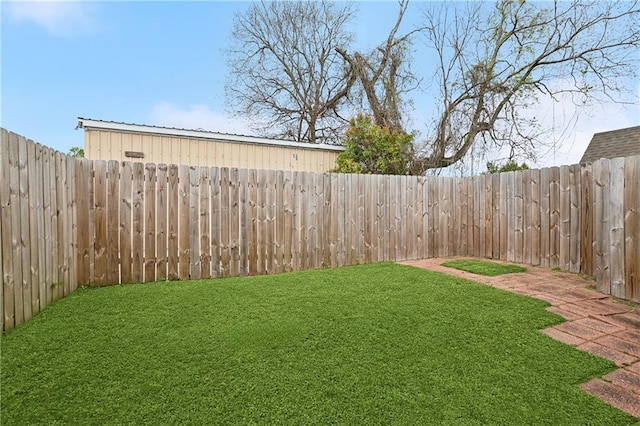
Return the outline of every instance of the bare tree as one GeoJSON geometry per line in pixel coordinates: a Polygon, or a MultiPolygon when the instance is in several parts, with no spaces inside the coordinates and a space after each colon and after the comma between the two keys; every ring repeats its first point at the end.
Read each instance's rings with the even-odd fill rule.
{"type": "Polygon", "coordinates": [[[446,167],[461,160],[474,144],[497,147],[508,146],[514,152],[520,150],[536,150],[539,127],[536,118],[527,114],[543,95],[556,99],[570,94],[577,105],[605,99],[624,102],[634,95],[625,90],[625,84],[637,77],[640,41],[640,12],[637,1],[606,2],[577,0],[549,3],[529,3],[522,0],[498,0],[492,8],[483,3],[431,5],[425,12],[426,27],[424,31],[428,45],[435,51],[438,61],[433,85],[440,88],[439,99],[440,107],[433,137],[422,149],[413,172],[420,173],[430,168],[446,167]]]}
{"type": "Polygon", "coordinates": [[[258,131],[274,136],[290,138],[297,141],[318,142],[336,142],[349,121],[340,117],[339,111],[355,81],[355,76],[348,65],[337,52],[336,48],[350,45],[351,37],[347,27],[354,12],[349,4],[341,5],[325,0],[320,1],[262,2],[252,4],[245,13],[237,15],[232,34],[235,46],[228,51],[229,78],[226,83],[226,94],[234,112],[250,117],[258,131]]]}
{"type": "Polygon", "coordinates": [[[357,51],[350,53],[344,48],[339,45],[336,49],[349,65],[353,76],[357,78],[360,87],[366,98],[367,103],[376,125],[388,129],[393,132],[404,131],[404,127],[402,110],[404,103],[402,96],[418,87],[419,80],[410,68],[411,59],[408,55],[412,35],[421,30],[417,29],[398,36],[399,29],[408,6],[409,0],[399,0],[399,9],[397,18],[386,40],[369,54],[364,54],[357,51]]]}

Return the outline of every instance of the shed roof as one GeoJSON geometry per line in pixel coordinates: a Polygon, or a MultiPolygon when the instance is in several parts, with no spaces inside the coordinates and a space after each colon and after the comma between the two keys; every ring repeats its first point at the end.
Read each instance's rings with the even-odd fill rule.
{"type": "Polygon", "coordinates": [[[78,124],[76,128],[91,129],[98,129],[125,132],[171,136],[187,137],[220,141],[235,143],[245,143],[275,146],[283,146],[317,150],[334,151],[345,151],[343,146],[324,144],[305,143],[287,140],[283,140],[215,132],[199,129],[189,129],[130,123],[100,120],[78,117],[78,124]]]}
{"type": "Polygon", "coordinates": [[[598,160],[602,158],[614,158],[640,154],[640,126],[626,128],[593,134],[594,135],[580,161],[580,163],[590,163],[598,160]]]}

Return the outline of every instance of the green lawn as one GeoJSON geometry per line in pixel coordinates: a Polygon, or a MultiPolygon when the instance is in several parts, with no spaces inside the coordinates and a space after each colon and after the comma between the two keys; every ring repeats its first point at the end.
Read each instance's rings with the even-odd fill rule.
{"type": "Polygon", "coordinates": [[[305,424],[572,424],[625,425],[634,419],[580,390],[578,384],[613,370],[614,364],[553,340],[536,330],[561,322],[561,318],[544,310],[546,303],[460,279],[407,266],[385,263],[372,265],[261,277],[121,286],[98,289],[82,289],[50,307],[27,324],[2,338],[1,381],[1,413],[3,425],[52,424],[305,424]]]}
{"type": "Polygon", "coordinates": [[[504,264],[481,260],[457,260],[455,261],[449,261],[442,263],[443,266],[450,267],[472,273],[492,277],[512,273],[525,272],[527,268],[513,264],[504,264]]]}

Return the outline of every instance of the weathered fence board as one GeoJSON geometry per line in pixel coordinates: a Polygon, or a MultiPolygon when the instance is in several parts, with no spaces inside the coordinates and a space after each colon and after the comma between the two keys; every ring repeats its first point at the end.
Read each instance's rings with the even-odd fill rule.
{"type": "Polygon", "coordinates": [[[239,258],[240,254],[239,249],[240,244],[239,240],[240,232],[240,217],[239,194],[239,170],[236,168],[231,168],[229,172],[229,223],[230,227],[229,256],[229,276],[239,276],[239,258]]]}
{"type": "Polygon", "coordinates": [[[108,255],[108,236],[107,221],[108,217],[107,204],[107,163],[104,161],[95,161],[93,164],[94,184],[95,220],[94,253],[95,251],[95,270],[92,282],[97,286],[102,286],[107,283],[108,255]]]}
{"type": "MultiPolygon", "coordinates": [[[[358,242],[358,223],[357,218],[358,208],[357,185],[358,175],[347,175],[346,191],[345,195],[347,204],[345,219],[348,220],[349,225],[346,231],[347,235],[348,260],[346,264],[351,265],[357,264],[359,255],[357,246],[358,242]]],[[[396,213],[396,229],[398,229],[401,222],[400,204],[398,202],[396,213]]],[[[397,183],[396,193],[399,198],[400,194],[400,176],[395,179],[397,183]]],[[[401,243],[399,240],[399,232],[396,240],[397,244],[395,248],[396,255],[401,248],[401,243]]],[[[305,251],[303,247],[300,252],[304,256],[305,251]]]]}
{"type": "Polygon", "coordinates": [[[531,210],[531,265],[540,265],[541,233],[541,217],[540,194],[540,170],[534,169],[530,171],[530,180],[531,202],[530,206],[526,207],[531,210]]]}
{"type": "Polygon", "coordinates": [[[545,168],[540,171],[540,252],[540,265],[544,267],[550,267],[550,200],[550,168],[545,168]]]}
{"type": "Polygon", "coordinates": [[[238,275],[248,275],[248,266],[247,262],[248,254],[247,229],[247,219],[248,211],[247,207],[248,173],[247,169],[238,170],[237,179],[238,191],[237,195],[238,205],[238,249],[237,247],[239,261],[238,268],[238,275]]]}
{"type": "MultiPolygon", "coordinates": [[[[402,221],[403,226],[401,232],[404,239],[402,246],[404,249],[402,255],[402,259],[412,259],[414,255],[413,251],[414,247],[415,231],[414,226],[413,183],[415,179],[403,175],[402,180],[403,187],[402,192],[403,214],[405,220],[402,221]]],[[[364,260],[366,261],[366,256],[364,260]]]]}
{"type": "Polygon", "coordinates": [[[177,280],[179,277],[179,270],[178,266],[179,260],[179,245],[178,241],[179,213],[178,209],[180,197],[179,190],[179,183],[178,168],[175,164],[168,167],[168,184],[167,188],[168,218],[167,233],[168,240],[167,245],[168,249],[167,256],[167,278],[170,280],[177,280]]]}
{"type": "MultiPolygon", "coordinates": [[[[302,193],[302,188],[300,182],[301,172],[292,172],[291,178],[290,191],[291,200],[290,205],[290,214],[288,220],[290,220],[290,227],[286,227],[290,230],[290,234],[287,239],[291,244],[291,271],[298,271],[300,262],[300,230],[299,226],[300,222],[298,201],[302,193]]],[[[348,249],[346,245],[347,241],[345,233],[343,231],[342,249],[342,254],[339,261],[339,266],[345,265],[347,261],[346,259],[348,249]]],[[[342,212],[346,207],[346,196],[343,195],[340,207],[342,212]]],[[[346,182],[342,181],[343,194],[346,192],[346,182]]],[[[258,241],[262,241],[259,237],[258,241]]],[[[259,191],[261,195],[263,192],[259,191]]]]}
{"type": "MultiPolygon", "coordinates": [[[[275,272],[276,263],[275,254],[275,211],[276,207],[275,190],[275,171],[265,171],[264,204],[264,227],[265,265],[264,269],[265,273],[270,274],[275,272]]],[[[316,241],[311,238],[313,222],[304,220],[307,227],[308,225],[309,241],[309,246],[316,241]]],[[[315,188],[311,188],[309,194],[310,198],[313,198],[315,188]]],[[[308,261],[311,260],[313,247],[309,247],[309,256],[308,261]]],[[[307,214],[314,210],[310,208],[307,214]]]]}
{"type": "Polygon", "coordinates": [[[581,272],[590,275],[593,273],[593,205],[592,192],[593,190],[591,165],[587,165],[581,169],[581,178],[584,183],[581,188],[581,237],[581,272]]]}
{"type": "Polygon", "coordinates": [[[120,236],[119,240],[120,250],[120,261],[121,283],[129,283],[133,282],[132,273],[132,250],[131,245],[132,225],[131,221],[132,215],[132,186],[133,172],[131,163],[125,162],[122,166],[120,173],[120,231],[119,229],[120,236]]]}
{"type": "Polygon", "coordinates": [[[160,194],[156,186],[157,180],[157,168],[155,164],[147,163],[144,170],[144,248],[143,252],[144,278],[144,282],[151,282],[156,281],[156,271],[158,260],[156,253],[158,231],[156,228],[156,216],[161,214],[156,203],[156,196],[160,194]]]}
{"type": "MultiPolygon", "coordinates": [[[[300,197],[298,191],[302,190],[299,179],[300,174],[296,172],[287,171],[282,174],[281,181],[282,189],[281,200],[276,200],[276,213],[277,221],[282,221],[282,231],[276,229],[276,239],[281,238],[281,245],[280,254],[282,257],[282,271],[287,272],[299,270],[300,257],[298,252],[301,242],[298,240],[300,236],[300,227],[299,207],[298,202],[300,197]]],[[[264,191],[257,184],[258,199],[262,199],[264,191]]],[[[260,180],[260,174],[257,179],[260,180]]]]}
{"type": "Polygon", "coordinates": [[[560,237],[558,259],[559,257],[559,268],[563,270],[570,270],[570,246],[571,214],[570,191],[570,171],[568,166],[561,166],[559,169],[559,205],[558,209],[559,213],[559,239],[560,237]]]}
{"type": "Polygon", "coordinates": [[[531,209],[532,200],[531,191],[531,170],[522,170],[522,205],[523,235],[522,262],[529,264],[531,264],[532,230],[531,209]]]}
{"type": "MultiPolygon", "coordinates": [[[[340,195],[338,174],[330,174],[331,201],[329,209],[329,224],[328,233],[329,245],[324,248],[329,251],[329,265],[332,269],[338,266],[338,262],[339,226],[343,221],[340,216],[341,210],[339,210],[340,195]]],[[[285,172],[284,208],[285,216],[285,272],[286,270],[287,258],[288,250],[286,246],[288,242],[287,235],[287,209],[288,203],[287,199],[290,195],[288,188],[287,179],[290,172],[285,172]]]]}
{"type": "MultiPolygon", "coordinates": [[[[93,180],[92,161],[87,159],[81,160],[86,163],[85,169],[86,177],[88,183],[89,197],[88,203],[89,213],[89,225],[87,231],[92,238],[95,234],[95,195],[92,189],[94,184],[93,180]]],[[[93,285],[93,278],[95,275],[95,251],[93,248],[93,240],[90,238],[88,247],[89,251],[89,281],[84,283],[83,285],[93,285]]]]}
{"type": "Polygon", "coordinates": [[[178,167],[178,192],[179,202],[177,207],[178,217],[177,236],[178,234],[178,279],[189,279],[189,275],[190,255],[189,251],[190,243],[190,228],[189,224],[190,202],[190,176],[188,167],[178,167]]]}
{"type": "MultiPolygon", "coordinates": [[[[452,178],[452,187],[453,191],[452,196],[452,231],[450,235],[451,241],[452,252],[455,256],[462,252],[462,243],[463,239],[461,230],[463,221],[462,216],[463,207],[462,192],[461,187],[463,180],[459,178],[452,178]]],[[[428,214],[428,204],[424,203],[424,214],[428,214]]],[[[428,227],[425,231],[425,237],[429,236],[428,235],[429,230],[428,227]]],[[[423,185],[428,186],[428,180],[427,178],[423,185]]],[[[422,257],[429,257],[425,252],[422,257]]]]}
{"type": "Polygon", "coordinates": [[[16,208],[12,202],[15,197],[11,195],[15,190],[15,186],[12,186],[11,170],[12,166],[11,155],[13,149],[10,148],[10,144],[18,140],[11,137],[11,143],[8,130],[0,129],[0,178],[3,183],[0,187],[0,252],[4,253],[1,257],[0,261],[2,272],[0,275],[2,291],[2,315],[0,317],[4,325],[5,330],[13,329],[15,322],[14,297],[13,297],[16,287],[13,256],[9,255],[13,249],[12,238],[14,234],[11,229],[14,225],[12,221],[12,208],[16,208]]]}
{"type": "MultiPolygon", "coordinates": [[[[201,279],[200,250],[200,232],[201,228],[200,221],[200,197],[199,195],[201,190],[200,186],[200,169],[196,167],[189,167],[189,176],[188,197],[189,201],[188,216],[189,220],[188,247],[188,267],[190,279],[201,279]]],[[[237,275],[237,268],[234,275],[237,275]]],[[[206,187],[201,189],[206,191],[206,187]]]]}
{"type": "MultiPolygon", "coordinates": [[[[36,144],[35,159],[35,182],[34,187],[36,192],[35,195],[36,202],[34,204],[36,212],[37,245],[38,269],[37,306],[33,309],[37,313],[50,303],[47,300],[46,262],[45,249],[47,242],[44,226],[46,207],[44,203],[43,190],[45,170],[44,171],[45,162],[43,156],[43,148],[41,144],[36,144]]],[[[89,228],[90,233],[92,228],[89,228]]]]}
{"type": "MultiPolygon", "coordinates": [[[[285,271],[285,265],[288,260],[285,257],[285,247],[287,243],[285,241],[284,215],[285,207],[285,201],[284,197],[285,193],[284,188],[287,183],[284,171],[277,171],[276,175],[275,198],[276,196],[274,216],[276,229],[275,232],[275,248],[276,264],[275,273],[281,273],[285,271]]],[[[321,243],[323,247],[329,247],[328,229],[330,222],[330,218],[328,212],[325,213],[323,225],[326,230],[326,239],[321,243]]],[[[329,250],[325,250],[323,262],[328,266],[330,262],[329,250]]],[[[323,209],[329,209],[329,200],[323,200],[324,205],[323,209]]],[[[324,190],[326,192],[331,191],[327,186],[331,182],[327,179],[324,190]]]]}
{"type": "Polygon", "coordinates": [[[559,232],[560,210],[559,212],[560,202],[559,198],[560,194],[559,176],[560,172],[558,167],[552,167],[550,171],[549,198],[549,229],[549,267],[554,268],[559,267],[559,258],[560,236],[559,232]]]}
{"type": "Polygon", "coordinates": [[[107,276],[104,285],[113,285],[121,282],[120,273],[120,268],[121,262],[120,258],[121,254],[119,244],[119,237],[120,197],[119,193],[120,185],[120,165],[116,160],[112,160],[107,163],[107,201],[106,229],[107,235],[107,276]]]}
{"type": "Polygon", "coordinates": [[[77,262],[77,256],[74,255],[77,249],[78,239],[77,212],[78,214],[76,194],[78,190],[75,169],[79,161],[71,157],[66,157],[67,183],[66,188],[67,194],[67,206],[66,210],[68,217],[69,226],[67,227],[68,235],[67,243],[69,252],[68,255],[69,263],[68,274],[69,272],[68,285],[64,286],[66,296],[76,290],[78,285],[77,276],[78,267],[77,262]]]}
{"type": "MultiPolygon", "coordinates": [[[[40,309],[43,309],[53,302],[53,290],[50,284],[53,282],[53,272],[54,268],[53,263],[53,240],[51,211],[52,207],[51,198],[51,151],[48,147],[43,147],[42,154],[42,161],[43,165],[41,187],[43,199],[43,222],[44,242],[40,248],[43,260],[44,272],[41,276],[41,304],[40,309]]],[[[0,265],[1,263],[1,254],[0,256],[0,265]]]]}
{"type": "MultiPolygon", "coordinates": [[[[258,191],[257,184],[257,170],[249,170],[247,181],[248,188],[247,201],[248,205],[247,216],[247,225],[248,251],[247,255],[248,259],[248,271],[249,275],[253,275],[257,274],[257,223],[258,219],[257,210],[257,195],[258,191]]],[[[290,253],[290,246],[289,248],[289,255],[290,253]]]]}
{"type": "Polygon", "coordinates": [[[601,160],[593,165],[594,189],[594,254],[595,258],[594,271],[598,290],[608,294],[611,294],[611,284],[609,264],[610,237],[609,226],[609,198],[610,190],[609,185],[610,167],[609,160],[601,160]]]}
{"type": "Polygon", "coordinates": [[[220,169],[215,167],[210,169],[210,181],[211,223],[210,227],[211,231],[210,245],[211,267],[211,277],[214,278],[220,276],[220,225],[220,169]]]}
{"type": "Polygon", "coordinates": [[[59,209],[58,227],[59,247],[58,251],[59,261],[59,280],[58,291],[59,297],[64,297],[69,294],[71,261],[70,256],[70,252],[72,244],[72,240],[70,236],[71,218],[70,203],[68,199],[70,190],[68,189],[70,184],[67,180],[67,167],[68,159],[63,153],[58,153],[56,157],[56,182],[57,202],[59,209]]]}
{"type": "MultiPolygon", "coordinates": [[[[640,156],[625,157],[625,166],[624,209],[625,261],[625,298],[631,300],[640,301],[640,189],[640,156]]],[[[592,231],[589,226],[587,232],[592,231]]]]}
{"type": "Polygon", "coordinates": [[[519,263],[523,262],[524,248],[524,223],[523,176],[522,171],[519,170],[514,172],[514,191],[515,203],[514,207],[515,221],[515,227],[514,231],[515,237],[514,242],[515,246],[514,249],[515,253],[514,260],[519,263]]]}
{"type": "MultiPolygon", "coordinates": [[[[439,209],[439,199],[437,191],[437,178],[433,178],[428,180],[427,184],[428,188],[428,211],[431,213],[428,218],[428,241],[429,251],[433,257],[437,257],[441,255],[439,248],[436,243],[438,239],[439,209]]],[[[392,188],[390,188],[390,203],[392,207],[396,204],[393,196],[394,192],[392,188]]],[[[391,229],[390,239],[395,243],[395,234],[394,229],[391,229]]],[[[467,219],[465,214],[463,225],[461,226],[465,227],[465,233],[466,231],[467,219]]],[[[466,196],[464,200],[466,206],[466,196]]],[[[391,261],[396,258],[391,257],[391,261]]]]}
{"type": "MultiPolygon", "coordinates": [[[[32,143],[27,146],[27,159],[26,170],[28,179],[27,188],[29,234],[30,238],[27,244],[30,254],[29,279],[31,306],[29,307],[30,311],[30,315],[35,315],[39,310],[40,303],[39,298],[39,281],[40,277],[39,246],[40,242],[38,224],[38,218],[41,208],[38,190],[38,172],[39,167],[36,166],[38,160],[36,156],[37,144],[32,143]]],[[[88,271],[88,262],[86,266],[88,271]]]]}
{"type": "Polygon", "coordinates": [[[156,172],[156,238],[156,270],[155,272],[157,281],[164,281],[168,277],[167,272],[168,258],[167,253],[168,231],[168,194],[167,190],[168,180],[168,169],[166,164],[158,164],[156,172]]]}
{"type": "Polygon", "coordinates": [[[11,133],[9,136],[9,199],[10,209],[11,237],[11,248],[9,252],[12,253],[13,260],[10,268],[13,274],[13,285],[4,289],[11,290],[4,293],[6,298],[13,298],[12,308],[14,316],[14,324],[10,324],[10,327],[21,324],[25,322],[23,299],[23,274],[22,263],[24,259],[22,255],[23,246],[22,241],[23,237],[21,233],[22,228],[21,221],[22,215],[20,203],[21,199],[20,188],[20,174],[19,157],[20,146],[27,143],[18,140],[18,135],[11,133]]]}
{"type": "Polygon", "coordinates": [[[613,296],[624,298],[625,296],[625,229],[624,217],[625,213],[624,205],[625,171],[625,158],[617,158],[610,161],[610,188],[609,207],[610,229],[609,233],[610,243],[609,260],[610,258],[610,289],[613,296]]]}
{"type": "Polygon", "coordinates": [[[482,178],[480,175],[472,178],[474,196],[473,201],[473,248],[472,255],[478,257],[483,257],[483,253],[480,249],[484,250],[483,241],[484,233],[482,228],[482,223],[484,219],[484,197],[481,197],[483,185],[482,178]]]}
{"type": "Polygon", "coordinates": [[[507,213],[507,242],[507,255],[506,259],[509,261],[515,261],[516,256],[515,252],[516,248],[515,236],[516,232],[516,219],[515,206],[516,202],[515,183],[515,172],[507,172],[507,179],[506,193],[507,203],[506,207],[507,213]]]}
{"type": "Polygon", "coordinates": [[[570,168],[570,217],[571,224],[570,239],[570,271],[576,273],[580,272],[581,265],[580,256],[580,250],[581,234],[580,230],[581,222],[580,212],[581,200],[581,169],[579,165],[573,165],[570,168]]]}
{"type": "Polygon", "coordinates": [[[508,197],[507,195],[508,179],[509,173],[501,173],[499,176],[499,193],[504,195],[500,197],[499,206],[499,248],[499,259],[503,260],[507,260],[508,240],[508,222],[507,201],[508,197]]]}
{"type": "Polygon", "coordinates": [[[493,257],[493,246],[494,244],[493,239],[494,233],[493,200],[493,175],[484,175],[484,198],[485,210],[484,231],[485,235],[484,240],[484,257],[491,258],[493,257]]]}
{"type": "Polygon", "coordinates": [[[132,277],[131,275],[132,282],[137,283],[144,281],[143,275],[144,267],[144,256],[143,252],[144,246],[144,234],[143,230],[144,224],[144,163],[133,163],[133,170],[132,210],[132,277]]]}
{"type": "Polygon", "coordinates": [[[22,271],[22,311],[24,316],[24,320],[27,321],[32,318],[31,287],[32,287],[31,250],[30,244],[31,240],[31,235],[29,205],[28,169],[27,167],[29,147],[33,144],[30,140],[31,144],[20,144],[18,148],[18,161],[19,193],[20,207],[19,214],[21,219],[18,237],[20,242],[21,248],[22,261],[21,265],[22,271]]]}
{"type": "MultiPolygon", "coordinates": [[[[283,178],[283,206],[282,219],[284,226],[284,235],[283,239],[284,251],[283,268],[284,272],[289,272],[293,270],[293,259],[295,235],[293,229],[295,222],[294,212],[295,204],[295,186],[293,173],[290,171],[285,171],[283,178]]],[[[332,262],[334,262],[336,267],[338,262],[337,255],[337,245],[334,249],[332,262]]],[[[338,232],[337,227],[334,231],[337,236],[338,232]]]]}
{"type": "Polygon", "coordinates": [[[229,244],[230,238],[230,219],[229,196],[229,168],[220,168],[220,194],[219,201],[220,205],[219,220],[220,221],[219,232],[220,268],[219,272],[220,276],[229,276],[230,250],[229,244]]]}
{"type": "Polygon", "coordinates": [[[51,213],[50,211],[51,229],[51,250],[49,254],[51,261],[51,280],[48,284],[51,290],[51,302],[58,301],[61,297],[61,293],[59,273],[60,267],[58,248],[59,247],[58,224],[58,191],[56,190],[57,180],[57,154],[55,150],[49,149],[50,163],[50,171],[49,187],[45,186],[44,190],[50,192],[51,213]]]}

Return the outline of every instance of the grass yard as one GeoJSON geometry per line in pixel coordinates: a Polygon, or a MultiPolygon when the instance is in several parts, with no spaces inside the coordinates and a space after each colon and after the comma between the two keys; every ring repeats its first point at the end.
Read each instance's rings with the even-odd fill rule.
{"type": "Polygon", "coordinates": [[[488,276],[492,277],[512,273],[525,272],[527,268],[513,264],[504,264],[481,260],[457,260],[455,261],[449,261],[442,263],[442,266],[450,267],[456,269],[480,275],[488,276]]]}
{"type": "Polygon", "coordinates": [[[82,289],[48,308],[30,322],[2,338],[1,377],[1,413],[3,425],[54,424],[430,424],[631,424],[635,419],[580,390],[578,384],[615,369],[614,364],[558,342],[537,331],[561,321],[560,317],[545,311],[546,303],[442,274],[390,263],[269,276],[82,289]]]}

